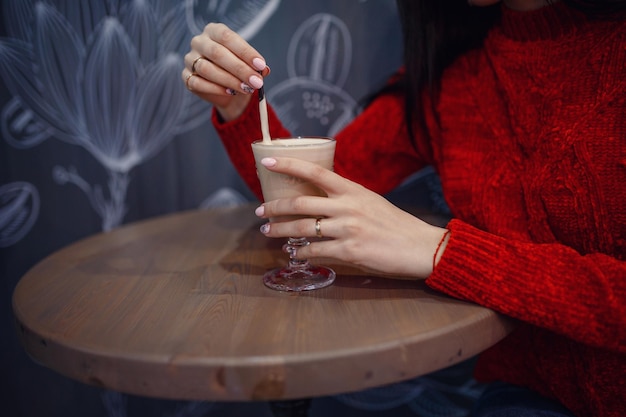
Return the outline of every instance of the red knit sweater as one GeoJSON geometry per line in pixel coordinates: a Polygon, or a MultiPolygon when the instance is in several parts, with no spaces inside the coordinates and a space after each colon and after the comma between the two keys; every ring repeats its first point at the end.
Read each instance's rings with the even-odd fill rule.
{"type": "MultiPolygon", "coordinates": [[[[455,218],[449,224],[450,240],[438,266],[426,282],[431,288],[477,303],[518,319],[521,323],[512,334],[480,356],[475,375],[482,380],[502,380],[525,386],[562,402],[578,416],[626,417],[626,25],[622,22],[591,21],[561,3],[525,14],[504,9],[501,23],[491,31],[483,48],[459,59],[445,74],[438,109],[440,125],[426,112],[431,139],[418,139],[418,151],[411,145],[404,126],[402,98],[389,96],[380,97],[337,136],[336,171],[379,193],[387,192],[424,165],[432,164],[440,175],[445,197],[455,218]]],[[[242,117],[228,124],[213,120],[235,166],[250,186],[260,195],[249,143],[260,136],[258,113],[253,102],[242,117]]],[[[270,126],[274,137],[289,135],[271,111],[270,126]]]]}

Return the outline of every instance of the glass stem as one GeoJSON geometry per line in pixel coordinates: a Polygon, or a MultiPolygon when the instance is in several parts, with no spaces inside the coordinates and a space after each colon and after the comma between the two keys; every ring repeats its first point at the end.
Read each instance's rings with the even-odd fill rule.
{"type": "Polygon", "coordinates": [[[311,243],[305,238],[307,237],[295,238],[290,237],[287,242],[283,247],[284,251],[289,254],[289,263],[288,267],[292,269],[304,269],[308,267],[309,263],[307,259],[300,259],[296,257],[298,249],[302,247],[307,246],[311,243]]]}

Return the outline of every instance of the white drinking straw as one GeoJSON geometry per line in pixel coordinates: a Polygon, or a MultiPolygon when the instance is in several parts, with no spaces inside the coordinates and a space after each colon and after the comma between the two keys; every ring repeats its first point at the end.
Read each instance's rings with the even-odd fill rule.
{"type": "Polygon", "coordinates": [[[267,104],[263,86],[259,90],[259,108],[261,127],[263,143],[266,144],[271,144],[271,138],[269,130],[268,113],[267,104]]]}

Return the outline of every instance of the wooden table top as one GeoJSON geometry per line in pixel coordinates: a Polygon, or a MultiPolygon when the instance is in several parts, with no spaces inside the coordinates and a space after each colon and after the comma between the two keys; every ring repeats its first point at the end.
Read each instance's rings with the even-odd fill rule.
{"type": "Polygon", "coordinates": [[[79,241],[42,260],[19,281],[13,296],[13,308],[22,345],[35,361],[62,374],[85,383],[131,394],[172,399],[207,400],[274,400],[304,398],[354,391],[412,378],[463,361],[501,340],[512,328],[510,321],[483,307],[450,298],[428,289],[423,282],[381,278],[336,262],[324,262],[338,271],[334,285],[323,289],[299,293],[276,292],[262,285],[263,272],[286,262],[286,256],[281,250],[282,241],[265,237],[257,230],[262,221],[254,215],[252,205],[238,208],[184,212],[135,223],[79,241]]]}

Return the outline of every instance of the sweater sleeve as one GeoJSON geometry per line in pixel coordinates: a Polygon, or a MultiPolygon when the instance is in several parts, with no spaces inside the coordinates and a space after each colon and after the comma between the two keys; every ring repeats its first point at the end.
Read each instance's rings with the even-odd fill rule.
{"type": "MultiPolygon", "coordinates": [[[[410,175],[431,162],[430,149],[426,141],[411,142],[405,128],[403,101],[399,95],[385,94],[376,99],[342,131],[336,135],[337,145],[335,159],[335,172],[374,191],[382,194],[390,191],[410,175]]],[[[222,122],[214,108],[212,121],[234,166],[253,192],[261,199],[261,191],[256,172],[250,143],[260,138],[260,121],[257,103],[254,96],[243,113],[238,119],[228,122],[222,122]]],[[[282,124],[272,107],[268,106],[269,125],[272,137],[287,137],[292,134],[282,124]]],[[[306,132],[293,132],[299,135],[306,135],[306,132]]]]}
{"type": "Polygon", "coordinates": [[[449,242],[439,263],[426,282],[430,287],[456,297],[472,301],[510,316],[593,346],[626,352],[626,262],[600,253],[581,255],[573,249],[561,244],[540,244],[507,240],[477,229],[459,220],[452,220],[448,226],[451,233],[449,242]]]}
{"type": "Polygon", "coordinates": [[[414,143],[410,138],[406,128],[404,116],[404,101],[401,95],[391,93],[379,96],[349,125],[337,135],[337,146],[335,162],[335,171],[377,193],[384,194],[392,190],[409,176],[425,166],[433,163],[432,151],[429,141],[419,136],[414,143]]]}

